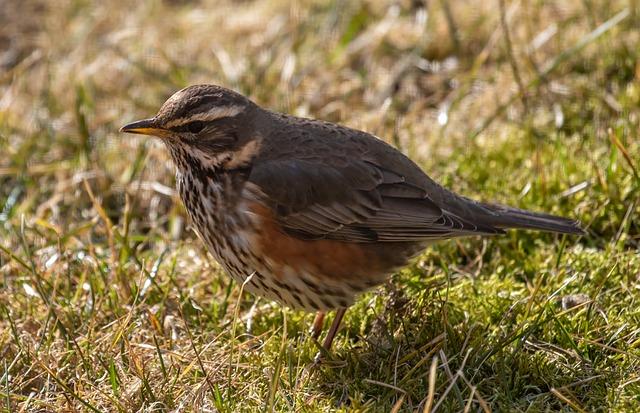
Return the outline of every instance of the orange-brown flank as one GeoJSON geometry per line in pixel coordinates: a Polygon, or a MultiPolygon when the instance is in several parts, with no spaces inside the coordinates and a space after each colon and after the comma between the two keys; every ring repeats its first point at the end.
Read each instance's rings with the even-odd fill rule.
{"type": "Polygon", "coordinates": [[[383,245],[376,243],[351,243],[332,240],[303,240],[287,234],[281,229],[272,212],[268,207],[259,202],[254,201],[248,205],[248,209],[261,218],[261,225],[256,235],[256,242],[263,257],[267,258],[277,266],[274,270],[276,278],[281,279],[282,275],[281,269],[288,267],[296,271],[307,271],[318,277],[324,278],[381,282],[388,273],[405,262],[398,250],[407,248],[401,243],[383,245]]]}

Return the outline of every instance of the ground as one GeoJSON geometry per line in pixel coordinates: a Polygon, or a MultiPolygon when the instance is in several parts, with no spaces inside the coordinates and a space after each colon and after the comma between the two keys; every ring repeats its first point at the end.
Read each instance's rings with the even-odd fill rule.
{"type": "Polygon", "coordinates": [[[0,16],[0,408],[9,411],[306,411],[527,411],[638,411],[640,407],[640,56],[640,7],[636,1],[412,1],[286,2],[282,0],[222,1],[27,0],[2,2],[0,16]],[[117,132],[124,123],[153,115],[163,101],[180,87],[203,82],[220,84],[238,90],[264,106],[289,113],[334,121],[377,134],[410,156],[437,181],[468,196],[581,219],[588,235],[578,237],[514,231],[503,237],[462,239],[434,244],[409,267],[392,276],[387,284],[365,295],[349,311],[331,352],[320,366],[311,366],[319,347],[307,333],[313,317],[246,294],[213,263],[192,230],[173,188],[173,168],[160,142],[117,132]]]}

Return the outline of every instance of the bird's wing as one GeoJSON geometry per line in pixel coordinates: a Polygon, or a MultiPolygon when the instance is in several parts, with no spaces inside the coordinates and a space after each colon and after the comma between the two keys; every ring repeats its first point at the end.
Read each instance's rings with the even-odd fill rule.
{"type": "Polygon", "coordinates": [[[266,197],[279,223],[287,233],[306,239],[332,239],[350,242],[396,242],[451,238],[464,235],[502,233],[500,229],[489,226],[478,226],[439,206],[430,197],[426,190],[407,181],[401,174],[364,159],[352,159],[343,163],[321,162],[314,160],[290,158],[266,160],[254,166],[248,181],[257,186],[266,197]]]}

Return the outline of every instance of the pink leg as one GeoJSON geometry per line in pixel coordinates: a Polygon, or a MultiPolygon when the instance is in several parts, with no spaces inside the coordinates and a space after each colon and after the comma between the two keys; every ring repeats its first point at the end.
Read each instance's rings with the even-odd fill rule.
{"type": "Polygon", "coordinates": [[[339,328],[341,322],[346,311],[346,308],[341,308],[336,311],[336,314],[332,324],[322,345],[325,350],[329,351],[331,347],[334,338],[339,328]]]}

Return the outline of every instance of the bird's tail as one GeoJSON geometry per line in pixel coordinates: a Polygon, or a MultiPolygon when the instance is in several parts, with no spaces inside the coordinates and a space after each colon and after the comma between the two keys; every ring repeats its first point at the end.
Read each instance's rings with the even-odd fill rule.
{"type": "Polygon", "coordinates": [[[480,203],[482,207],[489,210],[491,214],[488,220],[492,226],[505,229],[512,228],[531,229],[552,232],[571,234],[585,234],[585,232],[581,227],[579,221],[566,218],[543,213],[533,212],[503,205],[498,204],[480,203]]]}

